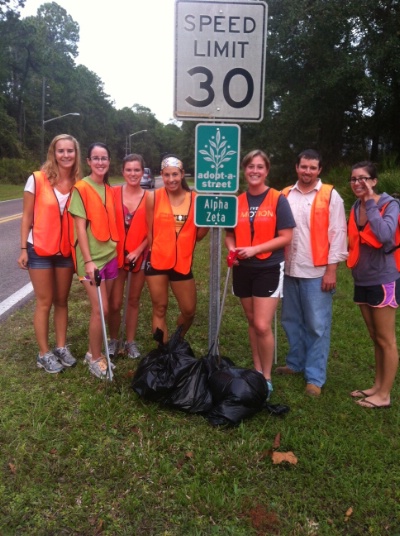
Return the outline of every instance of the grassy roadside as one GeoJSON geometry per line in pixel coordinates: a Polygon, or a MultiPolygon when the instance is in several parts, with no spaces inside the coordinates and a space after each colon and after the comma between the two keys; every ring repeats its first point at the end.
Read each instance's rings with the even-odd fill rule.
{"type": "MultiPolygon", "coordinates": [[[[25,184],[20,184],[16,185],[12,184],[4,184],[0,183],[0,201],[3,201],[22,198],[25,184]]],[[[122,177],[112,177],[110,180],[111,184],[119,184],[123,180],[122,177]]]]}
{"type": "MultiPolygon", "coordinates": [[[[138,398],[129,386],[137,363],[126,360],[117,361],[116,381],[108,387],[89,375],[81,359],[86,350],[89,306],[82,287],[74,280],[71,296],[69,337],[73,353],[81,358],[76,368],[54,377],[34,367],[36,347],[32,324],[33,304],[29,304],[3,322],[0,344],[0,359],[3,373],[0,377],[1,426],[0,439],[1,476],[0,533],[5,535],[26,534],[51,535],[162,535],[166,536],[229,535],[239,536],[288,535],[400,535],[399,402],[399,381],[393,392],[393,406],[391,410],[373,411],[357,407],[348,395],[351,389],[369,387],[373,372],[371,345],[358,310],[351,301],[352,285],[348,271],[341,266],[335,304],[328,382],[319,400],[305,398],[302,377],[275,377],[272,402],[288,404],[292,411],[283,419],[261,413],[234,429],[213,429],[204,418],[166,410],[138,398]],[[277,434],[281,434],[281,451],[292,451],[298,459],[297,465],[273,465],[267,453],[277,434]]],[[[246,325],[237,299],[228,295],[221,330],[221,351],[241,366],[251,366],[246,325]]],[[[208,291],[209,255],[207,238],[198,247],[194,269],[198,288],[198,314],[187,338],[197,356],[207,353],[208,291]]],[[[145,352],[154,347],[150,334],[150,303],[146,289],[143,295],[138,338],[139,344],[145,352]]],[[[284,363],[286,343],[280,327],[278,333],[279,362],[284,363]]],[[[176,305],[172,299],[169,314],[171,330],[175,321],[176,305]]]]}
{"type": "Polygon", "coordinates": [[[23,197],[23,193],[24,185],[4,184],[0,184],[0,201],[4,201],[21,198],[23,197]]]}

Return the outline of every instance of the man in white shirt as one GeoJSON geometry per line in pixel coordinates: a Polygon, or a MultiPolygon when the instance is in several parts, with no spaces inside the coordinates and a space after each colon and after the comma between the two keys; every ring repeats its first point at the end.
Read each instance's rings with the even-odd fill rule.
{"type": "Polygon", "coordinates": [[[306,381],[306,393],[312,396],[319,396],[326,379],[327,366],[330,344],[330,333],[332,317],[332,299],[336,289],[336,272],[338,263],[347,259],[347,227],[343,200],[331,185],[324,185],[319,178],[322,169],[320,154],[313,150],[306,150],[299,154],[296,166],[298,180],[294,186],[286,188],[283,192],[288,198],[296,223],[291,244],[286,248],[285,259],[285,273],[281,321],[289,342],[289,351],[286,358],[286,365],[275,369],[276,374],[288,374],[303,373],[306,381]]]}

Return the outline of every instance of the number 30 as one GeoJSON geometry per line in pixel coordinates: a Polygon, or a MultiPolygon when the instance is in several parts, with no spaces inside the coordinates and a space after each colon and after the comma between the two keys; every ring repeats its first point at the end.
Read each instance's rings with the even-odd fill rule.
{"type": "MultiPolygon", "coordinates": [[[[245,108],[250,102],[254,93],[254,82],[252,76],[247,70],[240,68],[234,68],[227,73],[224,79],[222,91],[225,101],[233,108],[245,108]],[[247,92],[245,97],[239,101],[235,101],[230,94],[230,83],[235,76],[240,76],[244,77],[247,83],[247,92]]],[[[211,104],[215,97],[215,92],[212,86],[213,80],[213,74],[209,69],[199,66],[193,68],[188,71],[189,76],[193,76],[199,74],[205,75],[206,79],[199,83],[199,87],[207,92],[208,96],[202,100],[196,100],[190,96],[185,99],[191,105],[195,107],[205,107],[211,104]]]]}

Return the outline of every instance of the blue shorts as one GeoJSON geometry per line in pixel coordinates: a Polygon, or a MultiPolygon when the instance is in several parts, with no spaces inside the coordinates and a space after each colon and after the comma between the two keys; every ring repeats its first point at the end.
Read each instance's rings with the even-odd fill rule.
{"type": "MultiPolygon", "coordinates": [[[[118,259],[119,258],[115,257],[110,261],[100,270],[99,271],[101,278],[102,282],[104,280],[112,280],[117,278],[118,276],[118,259]]],[[[86,275],[85,277],[80,278],[81,281],[86,280],[90,280],[90,276],[86,275]]]]}
{"type": "Polygon", "coordinates": [[[28,269],[38,269],[61,268],[73,268],[74,266],[72,256],[66,257],[62,255],[41,256],[36,253],[32,244],[28,242],[27,246],[28,260],[28,269]]]}

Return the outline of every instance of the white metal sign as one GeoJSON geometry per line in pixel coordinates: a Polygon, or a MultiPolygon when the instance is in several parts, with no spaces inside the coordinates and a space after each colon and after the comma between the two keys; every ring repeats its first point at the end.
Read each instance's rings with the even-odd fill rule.
{"type": "Polygon", "coordinates": [[[263,118],[266,39],[267,5],[261,1],[220,1],[176,0],[175,24],[175,93],[174,114],[177,119],[182,120],[260,122],[263,118]]]}

